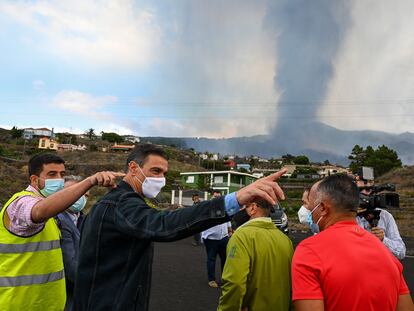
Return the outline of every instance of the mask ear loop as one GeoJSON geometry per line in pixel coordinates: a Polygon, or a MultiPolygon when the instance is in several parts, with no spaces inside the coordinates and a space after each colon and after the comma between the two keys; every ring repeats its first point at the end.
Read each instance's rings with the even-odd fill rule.
{"type": "MultiPolygon", "coordinates": [[[[320,226],[319,225],[319,222],[322,220],[323,216],[321,216],[316,223],[316,225],[320,226]]],[[[322,202],[321,202],[317,205],[320,206],[322,202]]],[[[316,209],[316,208],[315,207],[315,209],[316,209]]]]}
{"type": "MultiPolygon", "coordinates": [[[[146,177],[147,179],[146,175],[145,175],[140,167],[140,165],[134,161],[137,165],[137,166],[141,172],[144,177],[144,178],[144,182],[146,177]]],[[[141,181],[136,175],[135,177],[141,184],[142,186],[143,182],[143,181],[141,181]]],[[[130,163],[133,161],[128,162],[130,163]]]]}

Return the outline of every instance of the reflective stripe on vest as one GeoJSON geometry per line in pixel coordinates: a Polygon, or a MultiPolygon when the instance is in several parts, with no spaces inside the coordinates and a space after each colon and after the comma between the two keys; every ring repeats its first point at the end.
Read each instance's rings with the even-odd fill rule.
{"type": "Polygon", "coordinates": [[[28,285],[43,284],[59,280],[64,278],[64,270],[47,274],[37,275],[32,275],[12,277],[0,277],[0,287],[10,287],[23,286],[28,285]]]}
{"type": "Polygon", "coordinates": [[[11,199],[6,203],[0,211],[0,310],[5,311],[25,310],[36,311],[41,311],[48,310],[59,311],[64,310],[66,298],[65,281],[62,252],[60,245],[60,231],[56,223],[54,217],[46,221],[42,230],[31,236],[25,237],[17,236],[9,231],[4,222],[4,217],[9,205],[17,200],[21,197],[29,195],[34,196],[38,194],[26,191],[22,191],[13,195],[11,199]]]}
{"type": "Polygon", "coordinates": [[[45,251],[60,248],[60,241],[58,240],[51,240],[53,241],[33,242],[21,244],[4,244],[0,243],[0,253],[23,253],[28,252],[45,251]]]}

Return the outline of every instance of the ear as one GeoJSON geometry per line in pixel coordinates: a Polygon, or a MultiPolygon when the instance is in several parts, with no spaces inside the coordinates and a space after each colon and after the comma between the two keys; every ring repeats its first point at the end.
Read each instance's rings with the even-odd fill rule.
{"type": "Polygon", "coordinates": [[[327,201],[322,201],[319,208],[320,208],[320,212],[321,216],[328,216],[326,215],[330,214],[332,208],[331,204],[327,201]]]}
{"type": "Polygon", "coordinates": [[[252,204],[250,210],[250,216],[255,215],[257,213],[258,207],[256,204],[252,204]]]}
{"type": "Polygon", "coordinates": [[[129,171],[135,175],[137,170],[138,170],[138,164],[134,161],[130,161],[128,165],[128,171],[129,171]]]}
{"type": "Polygon", "coordinates": [[[33,186],[38,187],[39,177],[35,175],[32,175],[29,177],[30,181],[30,185],[33,186]]]}

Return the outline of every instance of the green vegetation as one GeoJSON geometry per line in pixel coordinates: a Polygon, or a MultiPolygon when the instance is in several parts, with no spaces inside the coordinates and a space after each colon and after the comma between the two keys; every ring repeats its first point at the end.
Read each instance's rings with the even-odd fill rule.
{"type": "Polygon", "coordinates": [[[293,163],[299,165],[309,165],[310,162],[308,157],[304,155],[300,155],[302,156],[298,156],[293,159],[293,163]]]}
{"type": "Polygon", "coordinates": [[[12,138],[18,138],[22,137],[23,131],[22,129],[19,129],[15,126],[14,125],[10,131],[10,135],[11,133],[12,138]]]}
{"type": "Polygon", "coordinates": [[[85,133],[85,135],[90,139],[88,140],[92,140],[96,138],[96,134],[94,129],[92,128],[88,129],[85,133]]]}
{"type": "Polygon", "coordinates": [[[78,144],[77,137],[76,135],[68,133],[57,133],[56,136],[57,139],[60,143],[65,144],[71,144],[76,145],[78,144]]]}
{"type": "Polygon", "coordinates": [[[101,139],[113,143],[119,143],[124,142],[124,138],[121,136],[115,133],[111,132],[105,133],[106,132],[101,132],[102,136],[101,139]]]}
{"type": "Polygon", "coordinates": [[[398,157],[397,152],[393,150],[384,145],[380,146],[376,149],[373,149],[370,145],[365,149],[359,145],[355,145],[349,157],[348,157],[351,161],[350,168],[353,173],[358,173],[359,169],[363,166],[373,167],[375,176],[381,176],[390,171],[394,169],[402,167],[402,162],[398,157]]]}

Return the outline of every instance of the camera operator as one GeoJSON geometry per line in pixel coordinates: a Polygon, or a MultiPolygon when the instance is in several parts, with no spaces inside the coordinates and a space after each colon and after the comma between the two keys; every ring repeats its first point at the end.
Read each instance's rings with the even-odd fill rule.
{"type": "MultiPolygon", "coordinates": [[[[375,208],[370,214],[369,210],[362,214],[359,214],[356,218],[358,225],[370,232],[380,239],[391,252],[399,259],[404,259],[406,251],[406,247],[401,237],[396,223],[391,213],[383,209],[379,208],[375,208]],[[370,222],[374,216],[376,210],[379,214],[379,218],[377,226],[371,226],[370,222]]],[[[357,178],[356,182],[361,194],[369,196],[371,193],[371,191],[367,186],[364,181],[357,178]]]]}

